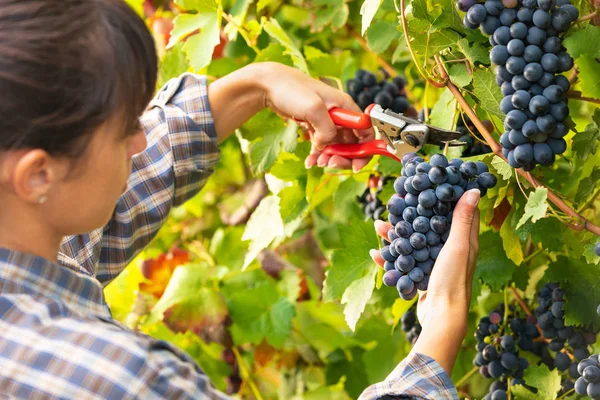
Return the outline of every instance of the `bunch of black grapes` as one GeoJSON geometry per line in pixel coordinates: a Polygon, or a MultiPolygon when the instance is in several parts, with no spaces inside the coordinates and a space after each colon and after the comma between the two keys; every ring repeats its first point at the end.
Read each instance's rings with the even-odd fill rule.
{"type": "MultiPolygon", "coordinates": [[[[535,337],[539,336],[536,326],[525,319],[514,316],[505,324],[505,304],[500,304],[498,308],[489,313],[489,315],[480,319],[475,335],[477,342],[476,348],[478,352],[472,364],[479,367],[480,374],[484,377],[496,379],[490,387],[489,392],[483,399],[488,400],[496,400],[507,399],[508,379],[510,378],[511,385],[524,384],[523,374],[528,365],[526,358],[520,358],[517,346],[523,350],[528,350],[535,337]]],[[[509,312],[514,313],[514,307],[510,304],[509,312]]]]}
{"type": "Polygon", "coordinates": [[[409,310],[405,312],[401,319],[401,327],[404,333],[407,340],[413,345],[415,344],[421,332],[422,328],[418,320],[416,312],[416,305],[413,305],[409,310]]]}
{"type": "MultiPolygon", "coordinates": [[[[598,354],[594,354],[578,363],[576,370],[577,374],[577,380],[573,386],[577,394],[590,396],[592,399],[596,400],[600,399],[600,360],[598,354]]],[[[600,317],[600,305],[597,306],[597,313],[600,317]]]]}
{"type": "Polygon", "coordinates": [[[397,76],[390,80],[386,74],[382,80],[378,80],[376,74],[359,68],[354,78],[347,81],[347,92],[354,100],[363,111],[371,104],[375,103],[386,109],[390,109],[397,113],[406,114],[410,116],[416,116],[416,109],[407,101],[405,88],[406,82],[404,78],[397,76]]]}
{"type": "Polygon", "coordinates": [[[386,286],[396,286],[401,298],[408,300],[413,299],[419,290],[426,290],[434,263],[449,235],[453,211],[457,203],[466,190],[479,189],[482,196],[497,183],[497,179],[483,162],[464,162],[460,159],[448,160],[443,154],[435,154],[430,157],[430,162],[425,162],[423,158],[414,153],[407,153],[402,158],[402,175],[395,180],[394,185],[395,193],[387,203],[388,220],[393,226],[387,234],[391,243],[381,249],[381,257],[385,260],[383,282],[386,286]]]}
{"type": "Polygon", "coordinates": [[[474,0],[457,0],[458,9],[466,12],[463,23],[472,30],[479,26],[482,32],[490,36],[490,42],[493,47],[490,53],[490,59],[496,66],[496,80],[504,96],[500,106],[505,115],[504,126],[505,130],[500,139],[503,153],[512,167],[531,171],[537,164],[548,166],[554,163],[556,155],[564,153],[567,147],[564,137],[569,132],[565,121],[569,114],[566,96],[570,86],[569,80],[562,73],[573,68],[573,60],[562,45],[563,35],[579,15],[578,9],[567,0],[487,0],[483,3],[478,3],[474,0]]]}
{"type": "Polygon", "coordinates": [[[367,187],[363,193],[359,196],[357,196],[357,200],[361,206],[365,217],[365,221],[372,220],[384,220],[383,215],[387,209],[378,196],[382,191],[385,184],[391,180],[395,180],[395,177],[387,176],[382,177],[375,175],[371,175],[368,180],[367,187]]]}

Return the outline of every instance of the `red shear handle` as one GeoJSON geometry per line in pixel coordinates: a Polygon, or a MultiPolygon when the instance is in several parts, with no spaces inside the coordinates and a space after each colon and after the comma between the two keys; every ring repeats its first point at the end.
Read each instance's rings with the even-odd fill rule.
{"type": "Polygon", "coordinates": [[[337,126],[359,130],[368,129],[372,127],[371,119],[369,115],[365,113],[356,112],[336,107],[329,110],[329,113],[333,121],[337,126]]]}
{"type": "Polygon", "coordinates": [[[334,144],[326,146],[321,152],[329,156],[338,155],[348,159],[363,158],[370,157],[374,155],[381,155],[389,157],[398,161],[400,161],[400,159],[388,151],[386,142],[383,140],[372,140],[364,143],[348,144],[334,144]]]}

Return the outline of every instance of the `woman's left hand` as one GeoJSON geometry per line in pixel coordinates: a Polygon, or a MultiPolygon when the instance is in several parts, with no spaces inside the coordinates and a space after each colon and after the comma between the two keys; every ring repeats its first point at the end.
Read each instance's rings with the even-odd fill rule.
{"type": "Polygon", "coordinates": [[[360,170],[369,162],[370,158],[365,158],[349,160],[338,155],[330,156],[321,153],[322,148],[328,144],[339,143],[358,143],[374,139],[373,129],[357,131],[345,128],[337,128],[331,118],[328,111],[332,108],[338,107],[354,111],[361,112],[351,96],[307,75],[300,70],[277,63],[263,63],[264,74],[267,78],[263,83],[265,87],[264,104],[283,117],[303,121],[311,134],[312,146],[311,152],[305,162],[307,168],[317,165],[325,167],[360,170]]]}

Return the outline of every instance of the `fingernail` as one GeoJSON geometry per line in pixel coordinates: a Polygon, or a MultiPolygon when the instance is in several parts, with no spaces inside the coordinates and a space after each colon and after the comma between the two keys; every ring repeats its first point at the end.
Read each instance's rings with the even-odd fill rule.
{"type": "Polygon", "coordinates": [[[320,167],[324,167],[328,164],[327,163],[322,161],[318,161],[317,165],[320,167]]]}
{"type": "Polygon", "coordinates": [[[358,173],[360,170],[361,169],[353,165],[352,168],[352,169],[354,173],[358,173]]]}
{"type": "Polygon", "coordinates": [[[377,254],[378,251],[374,249],[370,249],[372,250],[369,250],[369,255],[370,255],[373,260],[377,254]]]}
{"type": "Polygon", "coordinates": [[[472,206],[477,206],[479,202],[480,198],[480,190],[478,189],[472,189],[468,191],[467,190],[467,195],[466,200],[467,204],[471,205],[472,206]]]}

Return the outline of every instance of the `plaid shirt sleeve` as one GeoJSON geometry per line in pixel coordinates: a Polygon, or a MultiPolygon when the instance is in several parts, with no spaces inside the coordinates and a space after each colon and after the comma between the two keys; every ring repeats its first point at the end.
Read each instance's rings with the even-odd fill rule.
{"type": "Polygon", "coordinates": [[[417,353],[410,353],[395,369],[384,381],[370,386],[360,395],[359,400],[393,399],[458,399],[457,391],[448,375],[442,367],[432,357],[417,353]]]}
{"type": "Polygon", "coordinates": [[[153,238],[164,223],[173,207],[180,205],[198,193],[212,173],[220,157],[216,134],[208,100],[207,82],[206,77],[188,73],[170,81],[159,91],[140,120],[147,137],[148,145],[145,151],[133,157],[133,169],[128,181],[128,189],[118,200],[113,217],[106,227],[84,235],[66,237],[63,241],[59,258],[60,263],[94,276],[105,285],[115,278],[124,268],[153,238]]]}

